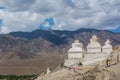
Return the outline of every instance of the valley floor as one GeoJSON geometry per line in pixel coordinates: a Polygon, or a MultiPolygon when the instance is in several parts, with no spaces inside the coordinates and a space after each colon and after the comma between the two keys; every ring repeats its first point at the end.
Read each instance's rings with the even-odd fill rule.
{"type": "Polygon", "coordinates": [[[37,74],[42,74],[40,73],[45,72],[46,68],[49,67],[52,69],[56,68],[58,65],[64,62],[64,56],[62,55],[55,55],[51,54],[53,55],[43,55],[36,57],[32,59],[28,59],[24,60],[26,59],[20,60],[15,60],[17,59],[13,60],[15,59],[9,60],[0,60],[0,74],[5,75],[9,75],[13,74],[22,75],[37,74]]]}

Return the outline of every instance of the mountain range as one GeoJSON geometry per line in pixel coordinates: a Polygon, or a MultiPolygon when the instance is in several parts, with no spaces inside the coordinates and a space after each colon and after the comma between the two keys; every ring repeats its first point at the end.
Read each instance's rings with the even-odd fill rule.
{"type": "Polygon", "coordinates": [[[101,45],[104,45],[104,41],[105,43],[106,39],[110,39],[112,43],[113,46],[119,45],[120,43],[120,33],[116,33],[109,31],[105,30],[101,30],[91,29],[80,28],[80,29],[74,31],[60,30],[40,30],[40,29],[30,32],[20,32],[22,31],[7,33],[9,34],[0,34],[0,59],[9,59],[16,58],[23,59],[32,58],[38,55],[51,54],[65,54],[68,49],[69,48],[71,47],[71,43],[76,39],[80,40],[84,45],[85,48],[89,42],[90,39],[93,34],[97,35],[99,37],[101,45]]]}

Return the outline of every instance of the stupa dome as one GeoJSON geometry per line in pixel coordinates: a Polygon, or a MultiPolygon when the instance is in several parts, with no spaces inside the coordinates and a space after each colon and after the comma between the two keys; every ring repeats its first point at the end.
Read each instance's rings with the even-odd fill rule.
{"type": "Polygon", "coordinates": [[[104,46],[102,47],[105,48],[112,48],[111,41],[108,39],[107,39],[104,46]]]}
{"type": "Polygon", "coordinates": [[[90,38],[90,42],[87,47],[88,48],[101,48],[101,46],[99,42],[99,40],[96,35],[93,35],[91,39],[90,38]]]}
{"type": "Polygon", "coordinates": [[[75,40],[73,44],[72,42],[72,48],[69,49],[68,52],[82,52],[82,47],[83,47],[82,43],[79,42],[79,40],[75,40]]]}

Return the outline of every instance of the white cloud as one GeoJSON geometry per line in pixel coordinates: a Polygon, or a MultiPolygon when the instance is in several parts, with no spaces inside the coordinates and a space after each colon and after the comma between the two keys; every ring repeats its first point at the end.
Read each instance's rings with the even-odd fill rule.
{"type": "Polygon", "coordinates": [[[42,20],[43,19],[39,14],[35,13],[30,14],[30,13],[26,11],[24,12],[0,12],[0,16],[3,20],[3,26],[1,28],[1,33],[7,33],[13,31],[31,31],[37,29],[40,24],[40,23],[42,20]]]}
{"type": "Polygon", "coordinates": [[[74,30],[82,27],[84,28],[88,28],[107,29],[113,29],[119,26],[120,26],[120,22],[119,24],[120,18],[120,1],[118,0],[0,0],[0,5],[4,6],[6,10],[6,13],[5,11],[1,11],[0,13],[0,17],[1,19],[2,17],[4,24],[1,29],[1,32],[6,33],[6,32],[15,31],[20,31],[18,30],[25,31],[31,31],[38,28],[39,24],[41,23],[44,18],[53,17],[55,22],[55,27],[52,28],[55,29],[61,29],[74,30]]]}
{"type": "Polygon", "coordinates": [[[31,7],[32,3],[33,5],[36,0],[0,0],[0,5],[5,7],[7,10],[12,11],[25,11],[27,10],[31,7]]]}

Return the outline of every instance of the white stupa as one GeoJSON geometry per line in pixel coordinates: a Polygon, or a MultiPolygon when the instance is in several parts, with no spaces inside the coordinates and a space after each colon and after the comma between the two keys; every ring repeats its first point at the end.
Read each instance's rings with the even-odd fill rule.
{"type": "Polygon", "coordinates": [[[83,47],[82,43],[79,42],[79,40],[75,40],[73,44],[72,42],[72,49],[71,47],[68,51],[68,59],[66,60],[65,61],[64,65],[67,66],[71,66],[75,64],[79,64],[82,60],[83,56],[83,47]]]}
{"type": "Polygon", "coordinates": [[[90,42],[87,47],[87,53],[100,53],[101,52],[101,48],[102,48],[100,44],[99,40],[96,35],[93,35],[91,39],[90,38],[90,42]]]}
{"type": "Polygon", "coordinates": [[[49,67],[47,67],[47,69],[46,74],[52,73],[51,72],[51,71],[49,67]]]}
{"type": "Polygon", "coordinates": [[[102,48],[103,52],[106,53],[111,53],[112,51],[112,47],[111,42],[108,38],[108,40],[106,40],[105,44],[102,48]]]}
{"type": "Polygon", "coordinates": [[[87,47],[87,51],[84,51],[82,43],[79,42],[79,40],[75,40],[74,44],[73,42],[72,45],[72,49],[71,47],[68,51],[68,57],[65,61],[64,65],[68,67],[77,67],[75,66],[80,67],[78,66],[79,64],[86,65],[94,63],[98,63],[103,60],[104,60],[110,55],[111,55],[112,50],[112,46],[110,40],[108,40],[106,41],[104,46],[102,47],[100,44],[99,40],[96,35],[93,35],[91,39],[90,38],[90,42],[87,47]]]}
{"type": "Polygon", "coordinates": [[[72,49],[71,47],[68,51],[68,58],[73,59],[71,58],[75,59],[78,58],[82,58],[83,54],[82,55],[83,50],[83,46],[82,43],[79,43],[79,40],[75,40],[73,44],[72,42],[72,49]]]}

